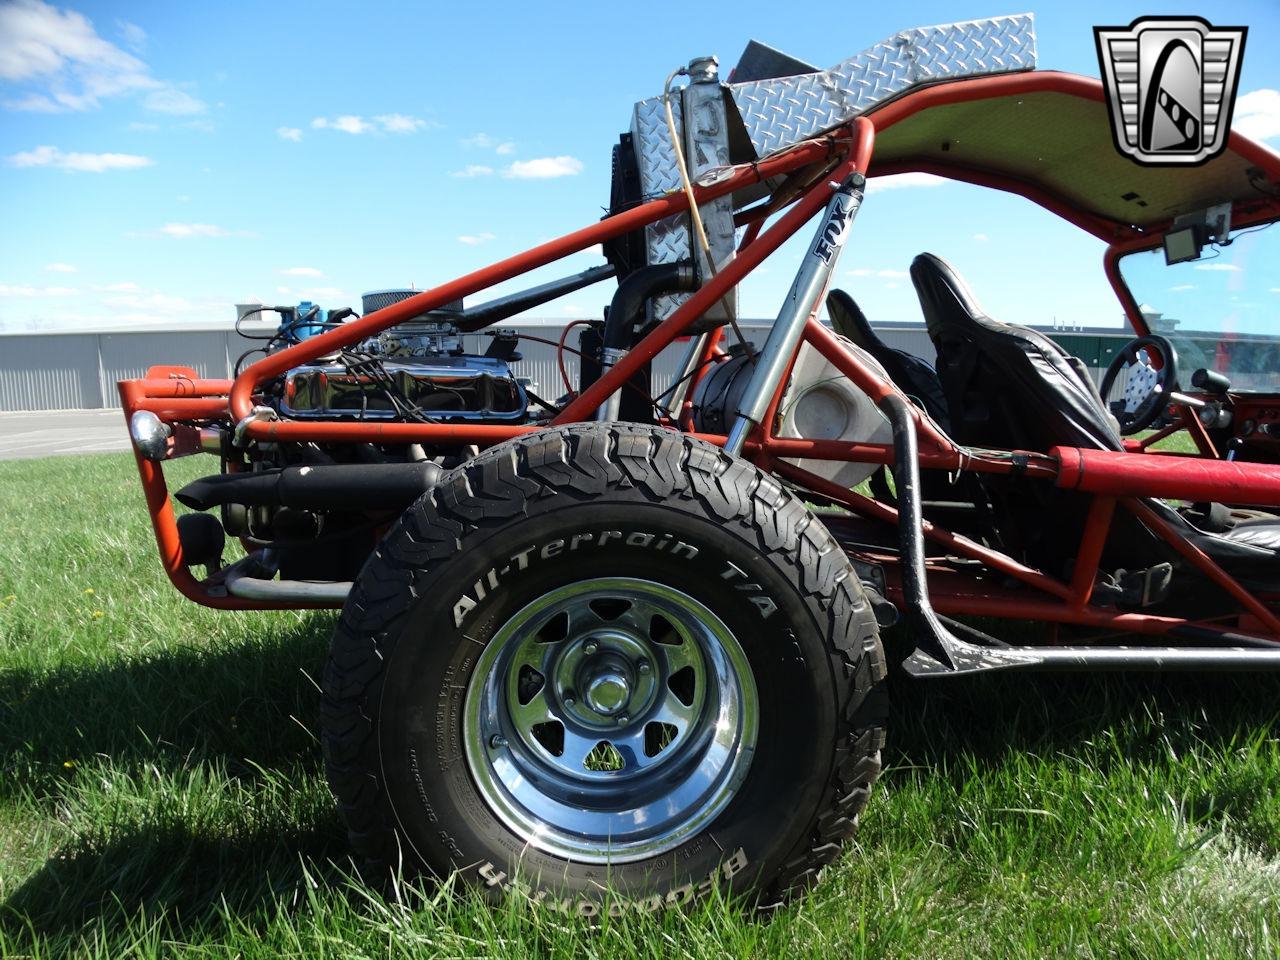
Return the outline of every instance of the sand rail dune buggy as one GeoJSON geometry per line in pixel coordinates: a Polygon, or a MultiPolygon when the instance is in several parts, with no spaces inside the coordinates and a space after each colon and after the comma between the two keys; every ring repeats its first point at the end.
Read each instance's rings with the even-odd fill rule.
{"type": "Polygon", "coordinates": [[[1147,324],[1123,265],[1171,249],[1214,247],[1280,218],[1280,157],[1234,132],[1223,154],[1199,167],[1143,168],[1114,150],[1099,81],[1035,69],[1031,17],[1019,16],[906,31],[824,72],[753,43],[726,83],[712,58],[692,62],[683,87],[639,104],[615,149],[611,211],[601,222],[362,316],[286,321],[264,355],[226,382],[169,366],[119,386],[163,563],[176,588],[196,602],[226,610],[342,606],[323,685],[326,766],[358,853],[372,863],[459,874],[493,893],[515,890],[572,912],[659,908],[692,900],[720,883],[771,902],[803,889],[851,835],[878,772],[886,712],[882,626],[904,618],[911,647],[899,653],[909,674],[934,678],[987,670],[1280,669],[1280,379],[1249,392],[1231,385],[1230,345],[1179,375],[1177,344],[1147,324]],[[1107,243],[1104,269],[1138,337],[1109,370],[1104,395],[1052,339],[990,317],[945,260],[922,253],[910,270],[937,353],[937,367],[884,345],[850,296],[828,287],[871,176],[920,171],[1022,195],[1107,243]],[[461,353],[455,340],[588,283],[618,280],[606,320],[582,325],[580,381],[559,400],[543,399],[517,377],[519,339],[497,330],[483,356],[461,353]],[[737,335],[736,284],[815,217],[815,233],[765,343],[751,345],[737,335]],[[464,298],[600,243],[608,264],[475,307],[464,298]],[[203,450],[219,458],[220,470],[174,494],[191,512],[177,518],[163,475],[165,459],[203,450]],[[655,356],[675,343],[684,358],[674,385],[655,397],[649,373],[655,356]],[[1155,444],[1177,430],[1193,437],[1197,455],[1170,455],[1155,444]],[[1038,642],[1002,638],[1000,623],[1045,624],[1038,642]],[[245,544],[244,558],[223,563],[226,533],[245,544]],[[832,327],[817,320],[825,294],[832,327]]]}

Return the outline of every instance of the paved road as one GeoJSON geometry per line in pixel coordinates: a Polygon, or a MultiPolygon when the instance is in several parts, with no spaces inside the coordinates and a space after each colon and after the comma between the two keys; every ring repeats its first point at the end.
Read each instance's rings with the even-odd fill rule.
{"type": "Polygon", "coordinates": [[[0,460],[28,459],[49,456],[129,450],[130,445],[123,415],[118,409],[95,410],[0,413],[0,460]]]}

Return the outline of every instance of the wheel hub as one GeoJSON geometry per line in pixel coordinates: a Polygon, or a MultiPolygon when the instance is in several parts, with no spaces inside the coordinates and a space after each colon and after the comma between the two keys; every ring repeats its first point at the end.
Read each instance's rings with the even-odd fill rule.
{"type": "Polygon", "coordinates": [[[532,846],[571,859],[589,862],[627,862],[674,848],[711,820],[727,804],[745,776],[754,748],[757,723],[756,687],[745,654],[725,625],[705,606],[678,590],[653,582],[627,578],[583,581],[543,594],[510,619],[491,639],[473,673],[465,704],[466,758],[482,796],[506,824],[532,846]]]}
{"type": "Polygon", "coordinates": [[[630,698],[631,688],[627,678],[622,672],[610,668],[606,668],[593,676],[586,686],[586,700],[589,707],[598,713],[611,716],[623,713],[630,698]]]}
{"type": "Polygon", "coordinates": [[[641,716],[652,707],[659,695],[658,678],[653,674],[651,643],[627,624],[612,624],[608,630],[593,630],[578,638],[567,638],[564,642],[547,645],[542,652],[553,687],[550,696],[561,707],[562,719],[571,720],[585,729],[608,730],[641,716]]]}

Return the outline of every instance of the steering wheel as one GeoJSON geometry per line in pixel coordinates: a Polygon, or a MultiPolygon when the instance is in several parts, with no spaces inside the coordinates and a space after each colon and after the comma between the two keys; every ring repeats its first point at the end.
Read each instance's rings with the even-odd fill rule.
{"type": "Polygon", "coordinates": [[[1149,335],[1132,340],[1114,357],[1103,378],[1100,393],[1109,410],[1118,419],[1121,435],[1129,436],[1148,428],[1164,411],[1177,385],[1177,352],[1166,337],[1149,335]],[[1126,373],[1122,397],[1110,400],[1111,391],[1122,371],[1126,373]]]}

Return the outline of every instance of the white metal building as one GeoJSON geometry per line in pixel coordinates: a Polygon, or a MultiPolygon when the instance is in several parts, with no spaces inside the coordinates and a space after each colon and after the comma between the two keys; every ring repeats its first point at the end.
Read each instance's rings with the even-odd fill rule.
{"type": "MultiPolygon", "coordinates": [[[[142,376],[151,365],[174,364],[192,367],[203,377],[229,377],[239,356],[261,344],[237,335],[231,322],[191,324],[164,328],[119,328],[40,333],[0,333],[0,411],[91,409],[117,406],[116,381],[142,376]]],[[[554,346],[522,339],[522,360],[513,366],[517,375],[530,378],[539,394],[551,400],[563,393],[554,346]]],[[[888,342],[932,360],[935,352],[922,328],[885,332],[888,342]]],[[[568,320],[558,319],[499,325],[503,329],[556,341],[568,320]]],[[[678,342],[660,356],[653,372],[656,390],[667,388],[681,353],[678,342]]],[[[743,323],[744,332],[757,346],[763,343],[769,326],[760,320],[743,323]]],[[[489,337],[474,333],[463,338],[466,350],[483,354],[489,337]]],[[[247,333],[269,333],[275,327],[270,322],[245,323],[247,333]]],[[[576,385],[578,365],[576,356],[566,352],[565,365],[576,385]]],[[[578,331],[572,331],[567,343],[576,349],[578,331]]]]}

